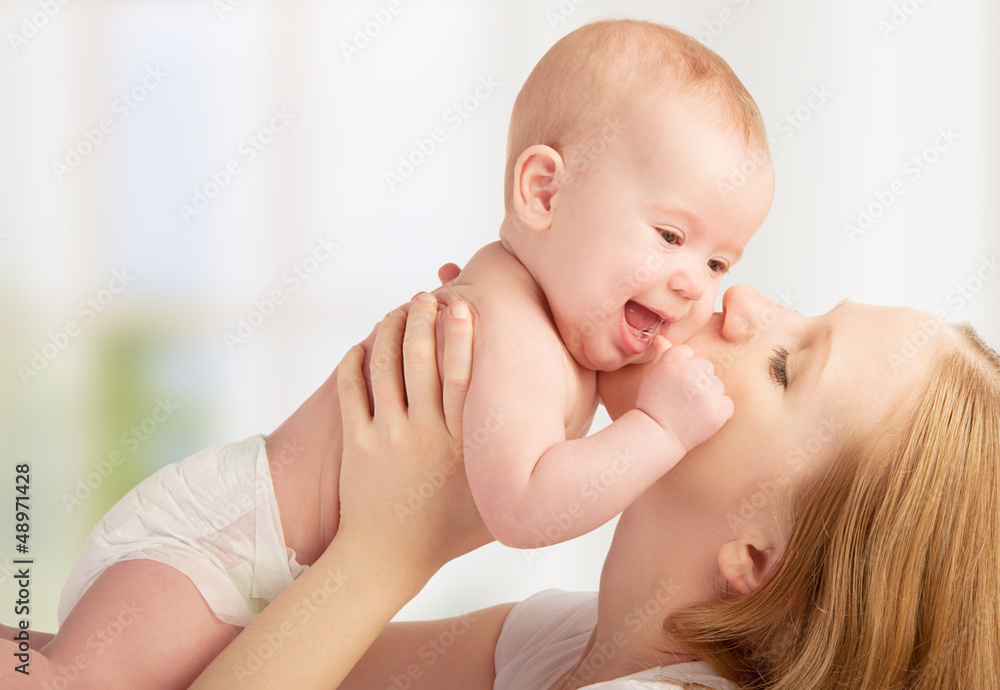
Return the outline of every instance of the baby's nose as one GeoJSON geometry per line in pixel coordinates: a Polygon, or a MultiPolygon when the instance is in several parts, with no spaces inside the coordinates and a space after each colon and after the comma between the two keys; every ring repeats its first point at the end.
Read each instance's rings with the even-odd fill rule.
{"type": "Polygon", "coordinates": [[[707,285],[707,280],[705,275],[695,267],[683,267],[674,272],[668,280],[668,288],[674,292],[689,300],[696,301],[700,299],[704,296],[707,285]]]}

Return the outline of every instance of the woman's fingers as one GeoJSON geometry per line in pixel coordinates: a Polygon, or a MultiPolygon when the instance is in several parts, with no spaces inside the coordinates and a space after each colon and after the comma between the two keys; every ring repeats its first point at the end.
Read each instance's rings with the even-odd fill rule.
{"type": "Polygon", "coordinates": [[[365,426],[371,423],[367,391],[362,369],[365,356],[365,350],[357,344],[349,350],[342,360],[337,369],[337,383],[343,426],[346,436],[359,432],[365,426]]]}
{"type": "Polygon", "coordinates": [[[410,417],[428,419],[436,415],[440,419],[441,401],[441,390],[437,364],[435,330],[437,314],[437,302],[433,295],[422,292],[412,304],[408,313],[403,341],[403,369],[410,417]]]}
{"type": "Polygon", "coordinates": [[[447,427],[454,438],[461,440],[464,406],[471,378],[473,350],[473,323],[468,306],[463,302],[454,302],[445,313],[444,330],[444,342],[442,394],[442,401],[447,427]]]}
{"type": "Polygon", "coordinates": [[[405,414],[403,376],[400,358],[400,352],[406,318],[406,314],[398,309],[389,313],[379,326],[376,336],[370,360],[370,370],[375,414],[382,416],[394,413],[405,414]]]}

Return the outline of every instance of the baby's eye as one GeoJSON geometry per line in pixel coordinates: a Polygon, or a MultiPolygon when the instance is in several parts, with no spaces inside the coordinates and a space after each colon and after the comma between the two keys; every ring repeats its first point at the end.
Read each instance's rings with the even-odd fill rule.
{"type": "Polygon", "coordinates": [[[664,241],[668,244],[676,246],[681,244],[682,240],[682,236],[677,232],[667,229],[658,229],[658,231],[664,241]]]}
{"type": "Polygon", "coordinates": [[[787,363],[788,351],[783,347],[775,345],[769,358],[770,370],[770,376],[773,381],[784,388],[788,388],[787,372],[786,367],[787,363]]]}
{"type": "Polygon", "coordinates": [[[728,272],[729,268],[728,264],[724,261],[715,259],[713,259],[708,262],[708,265],[711,271],[719,275],[723,275],[728,272]]]}

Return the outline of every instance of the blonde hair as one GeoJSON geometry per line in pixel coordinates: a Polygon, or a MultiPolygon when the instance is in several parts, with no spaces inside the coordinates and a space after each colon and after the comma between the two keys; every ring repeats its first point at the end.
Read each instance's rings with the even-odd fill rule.
{"type": "MultiPolygon", "coordinates": [[[[623,101],[646,96],[649,92],[669,86],[677,88],[689,87],[722,108],[722,122],[736,128],[761,159],[770,159],[763,118],[747,90],[722,58],[693,38],[673,28],[654,23],[634,20],[604,20],[585,25],[562,38],[542,57],[525,82],[515,102],[509,127],[505,181],[505,210],[512,213],[513,178],[516,162],[524,150],[535,144],[548,145],[565,156],[575,148],[583,146],[620,113],[623,101]]],[[[596,140],[591,146],[600,146],[602,142],[596,140]]]]}
{"type": "Polygon", "coordinates": [[[671,615],[664,623],[665,632],[688,646],[696,656],[744,687],[778,690],[873,689],[935,690],[1000,688],[1000,358],[967,325],[960,325],[961,344],[938,343],[932,352],[933,372],[915,404],[902,404],[874,434],[852,440],[819,478],[801,487],[793,501],[793,524],[782,562],[763,585],[747,596],[706,603],[671,615]]]}

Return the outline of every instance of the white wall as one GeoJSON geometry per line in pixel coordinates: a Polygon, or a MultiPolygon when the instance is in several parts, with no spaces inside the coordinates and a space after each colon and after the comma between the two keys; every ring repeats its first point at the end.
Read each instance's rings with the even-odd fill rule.
{"type": "MultiPolygon", "coordinates": [[[[913,306],[974,323],[991,343],[1000,346],[1000,280],[980,280],[979,268],[998,255],[998,52],[991,29],[1000,25],[999,7],[987,0],[798,2],[794,0],[715,0],[710,2],[397,0],[401,11],[349,60],[343,49],[389,5],[388,0],[342,2],[257,0],[69,0],[48,18],[40,0],[0,3],[0,93],[0,324],[0,432],[3,505],[11,506],[15,463],[33,466],[31,555],[35,558],[32,625],[53,630],[56,598],[77,550],[102,512],[136,480],[202,446],[271,430],[323,380],[345,351],[388,309],[434,283],[438,264],[464,260],[495,236],[502,214],[502,177],[507,120],[515,95],[534,63],[556,39],[593,18],[608,16],[651,18],[700,36],[729,61],[756,98],[774,141],[777,191],[772,213],[731,277],[808,314],[822,313],[840,299],[913,306]],[[110,476],[95,474],[128,429],[167,396],[180,408],[110,476]],[[288,298],[245,343],[229,349],[223,335],[276,287],[288,298]],[[384,175],[437,127],[446,138],[413,174],[392,190],[384,175]],[[905,192],[867,230],[851,239],[843,227],[896,181],[905,192]],[[81,329],[38,375],[24,379],[22,366],[71,320],[81,329]],[[282,278],[328,235],[340,248],[297,289],[282,278]],[[240,171],[203,211],[187,219],[180,208],[233,161],[240,171]],[[134,278],[92,321],[76,310],[123,269],[134,278]],[[245,140],[269,125],[276,109],[294,117],[251,161],[245,140]],[[958,135],[916,179],[907,161],[932,146],[942,129],[958,135]],[[480,79],[500,84],[466,119],[454,120],[453,105],[472,95],[480,79]],[[97,485],[78,505],[80,482],[88,477],[97,485]],[[86,133],[105,120],[106,131],[89,146],[86,133]],[[120,97],[133,90],[142,101],[130,106],[120,97]],[[67,161],[69,147],[88,156],[67,161]]],[[[611,526],[571,544],[525,553],[492,546],[449,566],[405,612],[408,617],[446,615],[527,595],[544,587],[595,588],[611,526]]],[[[0,567],[0,606],[15,599],[12,583],[0,567]]],[[[0,566],[16,557],[10,534],[0,542],[0,566]]]]}

